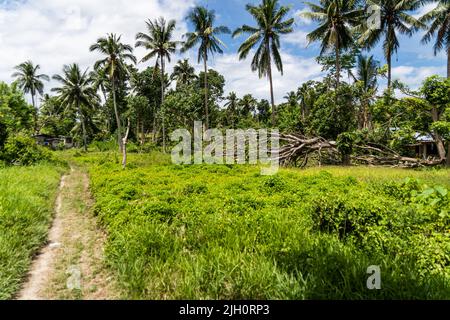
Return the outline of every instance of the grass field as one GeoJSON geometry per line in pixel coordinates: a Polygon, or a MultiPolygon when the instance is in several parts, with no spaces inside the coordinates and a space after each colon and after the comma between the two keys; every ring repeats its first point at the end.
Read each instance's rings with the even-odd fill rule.
{"type": "Polygon", "coordinates": [[[283,169],[276,177],[261,176],[258,168],[247,166],[174,166],[167,164],[168,159],[159,155],[131,155],[129,169],[122,171],[114,154],[98,154],[76,159],[89,167],[96,204],[95,211],[109,235],[106,251],[107,261],[130,298],[137,299],[408,299],[444,299],[450,297],[450,193],[450,170],[419,171],[367,168],[320,168],[305,170],[283,169]],[[382,290],[371,291],[367,289],[367,268],[372,265],[381,266],[382,290]]]}
{"type": "Polygon", "coordinates": [[[17,167],[0,169],[0,300],[12,298],[19,288],[29,268],[33,256],[45,241],[52,215],[54,202],[56,196],[62,170],[52,165],[41,165],[32,167],[17,167]]]}

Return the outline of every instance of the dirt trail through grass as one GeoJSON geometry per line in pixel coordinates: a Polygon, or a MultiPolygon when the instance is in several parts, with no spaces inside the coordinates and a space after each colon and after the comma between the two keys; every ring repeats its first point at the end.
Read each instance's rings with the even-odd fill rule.
{"type": "Polygon", "coordinates": [[[98,228],[96,220],[91,211],[93,201],[89,192],[89,179],[86,173],[76,167],[72,167],[71,172],[62,178],[58,197],[55,206],[55,217],[49,233],[48,242],[33,262],[29,277],[18,296],[18,300],[43,300],[66,299],[100,300],[119,298],[113,280],[105,268],[103,257],[103,249],[106,236],[103,231],[98,228]]]}

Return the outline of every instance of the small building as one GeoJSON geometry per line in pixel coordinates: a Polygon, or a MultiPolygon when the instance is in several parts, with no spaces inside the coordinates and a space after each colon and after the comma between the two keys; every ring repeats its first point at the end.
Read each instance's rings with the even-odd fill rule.
{"type": "Polygon", "coordinates": [[[72,137],[68,137],[62,136],[56,137],[49,135],[41,134],[39,134],[32,137],[36,140],[36,144],[43,146],[48,147],[55,150],[63,146],[66,150],[67,149],[73,148],[74,144],[73,139],[72,137]]]}
{"type": "Polygon", "coordinates": [[[429,134],[428,135],[424,135],[419,133],[416,133],[414,137],[416,141],[417,142],[409,146],[415,150],[416,156],[417,158],[421,158],[425,160],[429,158],[430,157],[439,157],[439,153],[437,147],[435,139],[429,134]]]}

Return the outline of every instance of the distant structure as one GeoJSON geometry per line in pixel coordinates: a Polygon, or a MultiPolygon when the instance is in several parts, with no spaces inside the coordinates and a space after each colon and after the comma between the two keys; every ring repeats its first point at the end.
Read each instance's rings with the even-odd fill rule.
{"type": "Polygon", "coordinates": [[[439,152],[438,151],[436,142],[434,138],[430,135],[425,135],[418,133],[416,133],[414,137],[416,141],[416,143],[412,145],[410,145],[410,147],[415,149],[415,151],[417,158],[421,158],[425,160],[429,158],[431,155],[431,157],[435,157],[439,156],[439,152]]]}
{"type": "Polygon", "coordinates": [[[73,137],[68,137],[62,136],[56,137],[48,135],[43,134],[39,134],[32,137],[36,140],[36,144],[43,146],[48,147],[55,150],[60,148],[62,147],[66,149],[70,149],[74,147],[73,137]]]}

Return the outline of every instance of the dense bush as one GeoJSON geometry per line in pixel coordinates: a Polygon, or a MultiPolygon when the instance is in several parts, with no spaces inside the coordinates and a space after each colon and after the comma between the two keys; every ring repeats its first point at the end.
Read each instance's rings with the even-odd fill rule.
{"type": "Polygon", "coordinates": [[[40,162],[57,162],[57,161],[53,153],[48,149],[37,145],[34,139],[24,134],[17,134],[9,137],[6,141],[3,149],[0,154],[0,158],[8,164],[23,165],[31,165],[40,162]]]}

